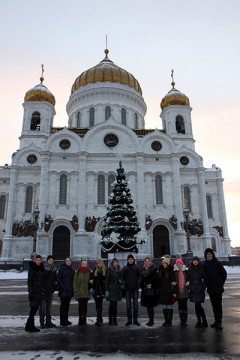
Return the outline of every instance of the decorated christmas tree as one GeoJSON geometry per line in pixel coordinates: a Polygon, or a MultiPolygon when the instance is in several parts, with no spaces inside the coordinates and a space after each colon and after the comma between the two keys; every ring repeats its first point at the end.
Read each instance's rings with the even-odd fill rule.
{"type": "MultiPolygon", "coordinates": [[[[110,202],[107,208],[107,214],[106,214],[101,232],[102,240],[100,243],[104,252],[112,253],[117,252],[138,252],[138,247],[139,243],[137,234],[141,231],[136,214],[136,212],[132,204],[133,202],[131,194],[122,165],[120,160],[116,178],[112,185],[112,192],[110,196],[110,202]]],[[[144,242],[142,239],[140,243],[144,242]]]]}

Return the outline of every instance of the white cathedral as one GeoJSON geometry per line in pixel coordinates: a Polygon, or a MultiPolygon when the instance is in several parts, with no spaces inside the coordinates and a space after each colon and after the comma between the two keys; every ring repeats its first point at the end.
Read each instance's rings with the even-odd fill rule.
{"type": "Polygon", "coordinates": [[[213,164],[211,168],[204,168],[202,157],[195,151],[189,98],[176,89],[172,74],[172,88],[161,101],[161,109],[162,129],[145,129],[145,116],[147,109],[139,83],[133,75],[116,65],[110,60],[106,49],[104,59],[97,65],[81,73],[73,83],[67,107],[68,123],[65,128],[53,126],[55,111],[55,97],[43,83],[43,73],[39,84],[26,92],[23,105],[23,119],[19,150],[13,153],[11,165],[0,166],[0,242],[2,259],[21,260],[28,257],[34,249],[44,257],[51,253],[57,259],[63,259],[69,255],[76,261],[82,258],[95,259],[104,255],[100,246],[101,231],[117,169],[120,161],[123,165],[141,230],[140,236],[146,242],[139,247],[137,258],[142,259],[147,255],[157,259],[167,253],[174,255],[191,253],[202,257],[205,247],[212,247],[218,256],[225,256],[231,253],[231,247],[228,231],[221,169],[213,164]]]}

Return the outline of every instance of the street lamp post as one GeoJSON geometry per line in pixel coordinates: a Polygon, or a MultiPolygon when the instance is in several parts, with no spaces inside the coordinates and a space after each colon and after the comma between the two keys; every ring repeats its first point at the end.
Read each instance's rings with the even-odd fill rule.
{"type": "Polygon", "coordinates": [[[38,226],[39,228],[38,220],[40,212],[38,206],[35,206],[33,214],[34,222],[33,220],[34,230],[33,247],[33,252],[36,252],[37,238],[38,226]]]}

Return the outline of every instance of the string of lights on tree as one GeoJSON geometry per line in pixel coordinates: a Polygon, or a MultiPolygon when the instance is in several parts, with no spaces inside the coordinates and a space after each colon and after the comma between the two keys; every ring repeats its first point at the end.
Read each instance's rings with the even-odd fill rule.
{"type": "Polygon", "coordinates": [[[117,172],[116,179],[111,186],[112,186],[112,192],[110,195],[110,201],[108,206],[106,215],[103,222],[103,226],[101,231],[102,239],[100,243],[103,251],[108,253],[121,252],[133,252],[137,253],[139,246],[145,243],[145,241],[139,238],[140,229],[138,219],[134,207],[131,193],[126,180],[126,176],[120,160],[117,172]]]}

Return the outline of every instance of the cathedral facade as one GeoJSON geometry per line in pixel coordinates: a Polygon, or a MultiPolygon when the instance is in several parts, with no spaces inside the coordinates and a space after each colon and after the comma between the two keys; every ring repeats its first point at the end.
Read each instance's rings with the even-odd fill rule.
{"type": "Polygon", "coordinates": [[[23,119],[19,150],[12,155],[12,164],[0,167],[0,240],[2,248],[2,259],[22,260],[35,250],[44,257],[51,253],[57,259],[62,259],[69,255],[74,259],[105,257],[100,245],[103,222],[119,162],[123,165],[141,230],[140,238],[144,240],[139,247],[138,258],[144,258],[147,254],[156,259],[167,253],[174,255],[181,255],[188,252],[202,257],[205,247],[212,247],[218,256],[228,255],[231,251],[224,200],[223,181],[221,169],[214,165],[210,168],[204,168],[202,157],[195,151],[189,98],[177,89],[172,76],[171,89],[161,101],[161,109],[162,129],[153,130],[145,128],[145,116],[147,109],[139,83],[133,75],[116,65],[110,60],[106,49],[104,59],[97,65],[85,71],[74,81],[67,106],[68,122],[63,128],[53,126],[55,111],[55,97],[43,83],[44,79],[40,78],[41,82],[26,93],[23,105],[23,119]]]}

